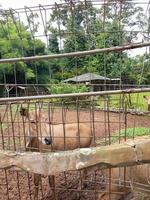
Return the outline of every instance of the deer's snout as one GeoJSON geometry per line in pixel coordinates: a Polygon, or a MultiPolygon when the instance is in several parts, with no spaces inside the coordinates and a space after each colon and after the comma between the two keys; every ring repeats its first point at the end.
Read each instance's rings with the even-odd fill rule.
{"type": "Polygon", "coordinates": [[[50,137],[46,137],[44,138],[44,142],[47,146],[48,145],[52,144],[52,139],[50,137]]]}

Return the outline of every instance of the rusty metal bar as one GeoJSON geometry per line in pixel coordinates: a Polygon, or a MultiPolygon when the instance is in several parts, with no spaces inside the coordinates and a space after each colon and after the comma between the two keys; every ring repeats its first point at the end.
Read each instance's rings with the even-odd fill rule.
{"type": "Polygon", "coordinates": [[[0,64],[3,63],[14,63],[22,61],[33,61],[45,59],[58,59],[72,57],[78,57],[90,55],[94,55],[95,54],[107,52],[107,53],[112,52],[128,50],[138,48],[150,46],[150,42],[147,42],[143,43],[135,43],[128,45],[123,46],[119,46],[108,48],[98,49],[86,51],[82,51],[67,53],[58,54],[48,55],[36,56],[26,57],[14,58],[4,59],[0,59],[0,64]]]}
{"type": "MultiPolygon", "coordinates": [[[[103,1],[101,0],[102,1],[98,0],[92,0],[93,5],[103,5],[103,1]]],[[[132,1],[132,3],[139,5],[138,4],[144,5],[145,3],[147,6],[148,2],[146,1],[140,2],[137,0],[136,1],[132,1]]],[[[46,10],[51,9],[55,8],[54,7],[54,4],[49,4],[47,5],[43,5],[43,8],[44,6],[46,10]]],[[[39,5],[35,6],[31,6],[30,8],[34,11],[39,11],[39,5]]],[[[20,13],[24,13],[25,11],[24,12],[24,7],[20,8],[16,8],[15,10],[19,12],[20,13]]],[[[116,4],[116,1],[112,1],[110,2],[106,2],[106,5],[111,5],[116,4]]],[[[62,3],[57,4],[62,7],[65,5],[65,7],[66,5],[68,9],[69,5],[62,3]]],[[[130,3],[131,1],[132,0],[127,0],[126,3],[130,3]]],[[[9,9],[4,10],[7,11],[9,11],[9,9]]],[[[88,1],[86,2],[90,2],[92,1],[88,1]]]]}
{"type": "Polygon", "coordinates": [[[137,88],[139,89],[134,88],[136,89],[119,90],[104,91],[92,92],[78,93],[62,94],[43,95],[35,96],[18,97],[1,98],[0,99],[0,103],[9,102],[9,103],[15,101],[15,102],[19,101],[34,100],[45,99],[60,98],[71,97],[75,97],[92,96],[102,95],[119,94],[124,94],[135,93],[150,92],[150,88],[137,88]]]}

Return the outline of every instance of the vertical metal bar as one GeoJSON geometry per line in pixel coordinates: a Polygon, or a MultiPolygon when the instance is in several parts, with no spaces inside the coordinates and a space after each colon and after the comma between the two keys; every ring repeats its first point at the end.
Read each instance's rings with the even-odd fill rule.
{"type": "Polygon", "coordinates": [[[7,95],[6,84],[7,82],[6,77],[6,73],[4,68],[3,72],[4,86],[4,97],[9,97],[8,93],[7,95]]]}
{"type": "MultiPolygon", "coordinates": [[[[79,102],[79,98],[77,96],[76,101],[76,111],[77,125],[77,135],[74,137],[78,136],[77,137],[78,148],[82,147],[81,146],[80,129],[80,115],[79,106],[80,106],[79,102]]],[[[82,176],[82,171],[79,171],[79,198],[81,198],[81,192],[83,183],[82,176]]]]}
{"type": "Polygon", "coordinates": [[[7,200],[11,199],[10,198],[9,195],[10,197],[9,193],[8,180],[7,170],[6,169],[4,170],[6,183],[7,196],[7,200]]]}
{"type": "Polygon", "coordinates": [[[62,109],[62,121],[63,131],[63,135],[64,139],[63,137],[64,143],[64,150],[68,150],[66,148],[66,126],[65,128],[66,123],[64,109],[64,102],[62,99],[61,103],[62,109]]]}
{"type": "Polygon", "coordinates": [[[21,130],[20,123],[21,123],[19,117],[19,110],[20,106],[21,105],[17,104],[16,115],[17,113],[17,122],[16,122],[18,130],[18,137],[19,137],[17,141],[18,141],[19,145],[18,149],[19,148],[21,151],[21,140],[23,139],[21,134],[21,130]]]}
{"type": "MultiPolygon", "coordinates": [[[[22,123],[21,123],[23,127],[23,137],[22,146],[24,143],[24,148],[26,152],[28,150],[29,152],[29,147],[28,149],[26,143],[27,131],[26,133],[27,120],[26,122],[23,116],[21,118],[22,123]]],[[[28,183],[29,195],[30,200],[32,200],[31,184],[30,181],[30,174],[27,172],[26,171],[27,183],[28,183]]],[[[21,102],[20,109],[24,108],[23,107],[22,103],[21,102]]],[[[28,102],[27,103],[28,105],[28,102]]]]}
{"type": "Polygon", "coordinates": [[[30,175],[27,171],[26,173],[27,177],[28,182],[27,180],[28,184],[29,192],[29,196],[30,200],[32,200],[32,196],[31,187],[31,180],[30,182],[31,178],[30,180],[30,175]]]}
{"type": "Polygon", "coordinates": [[[94,199],[97,200],[96,196],[97,198],[97,192],[96,188],[97,178],[96,179],[97,175],[97,170],[95,170],[94,173],[94,185],[95,183],[94,192],[94,199]]]}
{"type": "Polygon", "coordinates": [[[93,143],[95,147],[96,145],[96,138],[95,125],[95,101],[93,95],[92,97],[92,108],[91,106],[92,110],[92,117],[91,115],[92,119],[92,132],[93,134],[92,135],[93,139],[93,143]]]}
{"type": "Polygon", "coordinates": [[[107,112],[106,114],[107,106],[107,99],[105,98],[107,98],[105,94],[104,98],[103,102],[104,100],[104,126],[105,130],[104,135],[105,141],[105,145],[107,145],[107,123],[106,125],[107,119],[107,112]]]}
{"type": "Polygon", "coordinates": [[[109,108],[109,98],[108,96],[107,105],[107,121],[108,131],[109,143],[110,146],[111,142],[111,138],[110,125],[110,117],[109,113],[110,115],[109,108]]]}
{"type": "Polygon", "coordinates": [[[47,28],[47,11],[44,6],[43,7],[40,3],[39,8],[39,9],[41,17],[42,23],[44,30],[44,35],[45,33],[47,48],[48,46],[48,41],[47,28]],[[45,19],[44,19],[42,11],[43,10],[45,14],[45,19]]]}
{"type": "Polygon", "coordinates": [[[68,185],[67,176],[66,172],[64,172],[65,182],[65,189],[67,192],[66,196],[66,200],[69,200],[68,191],[68,185]]]}
{"type": "MultiPolygon", "coordinates": [[[[52,119],[53,115],[52,111],[51,102],[48,102],[48,118],[49,130],[50,138],[52,138],[52,143],[50,144],[51,146],[51,151],[53,151],[53,136],[54,132],[53,134],[53,128],[52,119]]],[[[55,142],[55,137],[54,140],[55,142]]]]}
{"type": "Polygon", "coordinates": [[[6,107],[5,113],[3,119],[4,120],[5,120],[6,117],[6,121],[4,121],[5,123],[7,126],[7,132],[8,134],[7,133],[8,145],[7,144],[8,147],[6,148],[10,150],[11,148],[11,141],[10,143],[11,139],[10,128],[9,117],[10,111],[9,104],[7,104],[6,107]]]}
{"type": "Polygon", "coordinates": [[[37,144],[36,151],[40,151],[41,153],[41,149],[39,149],[39,128],[38,123],[39,125],[38,120],[37,114],[38,116],[37,110],[37,106],[35,102],[34,104],[35,110],[35,114],[36,128],[37,140],[37,144]]]}
{"type": "Polygon", "coordinates": [[[1,139],[0,140],[2,140],[2,149],[6,148],[5,147],[4,144],[4,136],[3,129],[3,125],[1,117],[1,113],[0,115],[0,127],[1,139]]]}
{"type": "MultiPolygon", "coordinates": [[[[23,116],[21,116],[23,128],[23,137],[25,152],[27,150],[26,141],[26,135],[27,137],[26,133],[27,135],[26,131],[26,127],[25,129],[26,124],[25,120],[23,116]]],[[[20,108],[21,110],[23,107],[21,103],[20,108]]]]}
{"type": "MultiPolygon", "coordinates": [[[[12,130],[13,138],[12,136],[13,142],[13,147],[16,152],[17,147],[16,144],[15,135],[14,122],[13,115],[12,106],[10,103],[10,117],[12,130]]],[[[19,197],[20,200],[21,198],[20,190],[19,177],[18,172],[16,171],[17,185],[19,197]]]]}
{"type": "Polygon", "coordinates": [[[76,101],[76,110],[77,124],[77,134],[78,148],[82,147],[81,146],[80,141],[81,141],[80,134],[80,117],[79,104],[79,99],[77,96],[76,101]]]}
{"type": "MultiPolygon", "coordinates": [[[[32,30],[31,24],[31,20],[29,16],[28,15],[27,9],[28,11],[29,9],[29,11],[32,15],[34,19],[34,15],[33,12],[29,7],[25,6],[25,12],[27,20],[30,30],[31,36],[32,34],[33,42],[33,52],[34,50],[33,54],[35,57],[36,53],[35,40],[34,30],[35,26],[34,21],[33,24],[33,28],[32,30]]],[[[36,85],[38,85],[39,81],[38,82],[38,77],[37,66],[36,62],[34,62],[34,66],[36,79],[36,85]]],[[[39,89],[37,86],[36,90],[37,88],[37,92],[39,95],[39,89]]]]}
{"type": "MultiPolygon", "coordinates": [[[[4,141],[5,143],[4,138],[3,127],[3,123],[2,118],[0,113],[0,131],[2,143],[2,149],[5,149],[4,141]]],[[[8,182],[7,171],[8,170],[4,169],[4,173],[6,184],[7,198],[9,200],[9,193],[8,182]]]]}
{"type": "MultiPolygon", "coordinates": [[[[106,19],[106,8],[107,4],[106,0],[104,0],[103,5],[104,9],[103,7],[104,11],[103,22],[103,27],[104,41],[104,45],[103,43],[105,49],[106,47],[106,33],[105,29],[106,19]]],[[[103,56],[104,60],[103,62],[104,66],[104,74],[105,78],[104,82],[104,86],[103,90],[107,90],[106,83],[106,78],[107,74],[106,67],[106,53],[104,52],[103,54],[104,58],[103,56]]]]}
{"type": "Polygon", "coordinates": [[[10,103],[9,107],[10,109],[10,117],[11,123],[12,133],[13,145],[13,149],[16,150],[16,146],[15,135],[14,123],[13,116],[12,106],[10,103]]]}
{"type": "MultiPolygon", "coordinates": [[[[60,39],[59,44],[59,48],[61,51],[62,47],[62,43],[61,28],[61,21],[60,23],[61,19],[61,16],[60,15],[61,11],[59,6],[55,1],[55,8],[57,15],[56,14],[57,20],[57,24],[59,35],[59,41],[60,39]]],[[[61,68],[62,72],[61,77],[62,75],[61,79],[63,82],[64,77],[64,67],[62,66],[61,68]]]]}
{"type": "Polygon", "coordinates": [[[16,64],[13,64],[14,74],[15,90],[16,96],[17,97],[18,96],[18,92],[17,83],[17,79],[16,68],[16,64]]]}

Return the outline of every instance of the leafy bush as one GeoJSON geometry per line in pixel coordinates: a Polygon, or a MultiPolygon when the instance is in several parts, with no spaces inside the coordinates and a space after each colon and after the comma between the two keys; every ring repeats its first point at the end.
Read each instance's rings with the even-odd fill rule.
{"type": "Polygon", "coordinates": [[[85,85],[81,85],[65,84],[60,84],[62,85],[54,84],[56,85],[52,85],[51,87],[48,87],[49,92],[52,94],[60,94],[77,93],[88,92],[89,90],[85,85]]]}
{"type": "MultiPolygon", "coordinates": [[[[78,93],[87,92],[89,91],[88,87],[87,87],[84,85],[65,84],[52,84],[54,85],[50,85],[52,86],[47,88],[50,93],[53,94],[65,94],[78,93]]],[[[72,97],[68,97],[61,99],[57,99],[56,98],[55,103],[56,101],[61,103],[62,101],[65,105],[69,105],[74,106],[76,105],[76,102],[78,99],[79,107],[84,107],[88,105],[89,105],[88,99],[85,95],[85,97],[78,97],[80,98],[73,96],[72,97]]]]}

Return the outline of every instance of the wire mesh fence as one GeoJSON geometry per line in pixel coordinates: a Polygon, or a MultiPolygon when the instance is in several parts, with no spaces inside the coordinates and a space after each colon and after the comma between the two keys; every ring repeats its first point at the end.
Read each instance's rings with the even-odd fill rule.
{"type": "MultiPolygon", "coordinates": [[[[67,1],[59,4],[29,7],[17,9],[1,10],[0,31],[1,37],[0,41],[1,47],[0,74],[0,93],[1,97],[0,102],[0,149],[22,152],[28,151],[33,152],[55,152],[115,144],[119,144],[129,139],[139,138],[150,134],[149,123],[149,102],[148,97],[150,93],[149,83],[149,3],[136,1],[67,1]],[[136,57],[138,48],[141,55],[136,57]],[[120,49],[115,51],[116,45],[120,49]],[[73,93],[71,94],[61,94],[62,93],[73,93]]],[[[11,169],[4,169],[0,171],[0,199],[66,199],[70,200],[77,199],[125,199],[127,195],[131,199],[130,190],[137,188],[144,193],[149,192],[149,164],[139,166],[118,168],[114,169],[102,170],[98,167],[79,171],[69,171],[46,177],[36,174],[29,173],[15,168],[11,169]]],[[[144,199],[144,194],[135,193],[135,199],[144,199]]]]}

